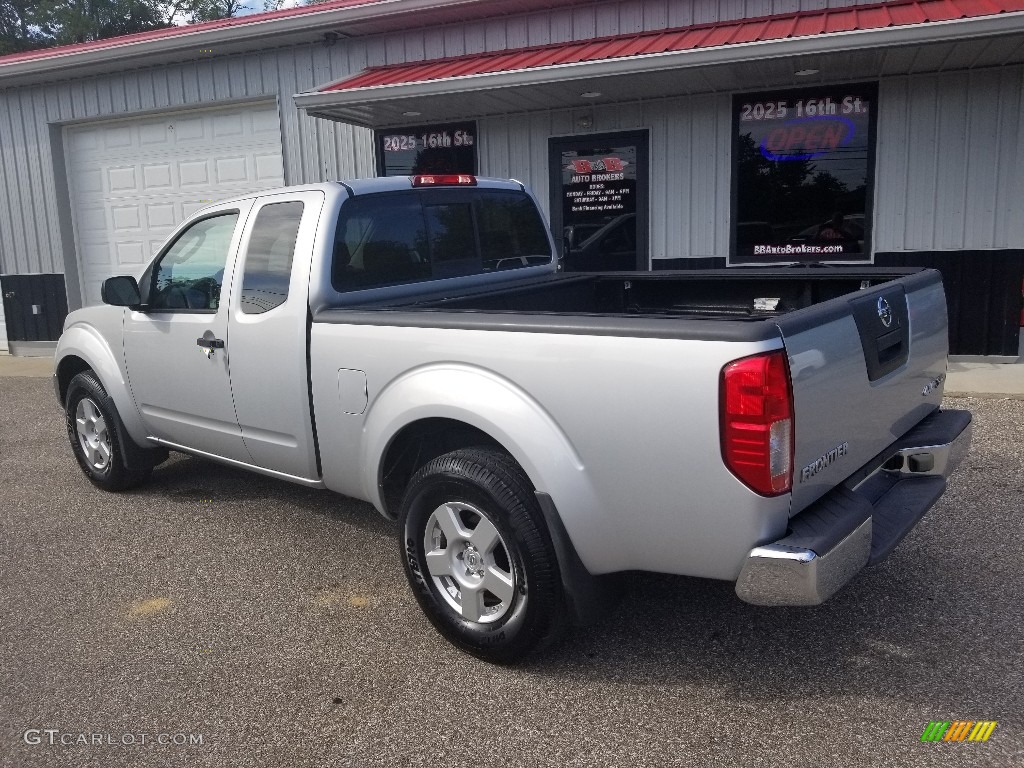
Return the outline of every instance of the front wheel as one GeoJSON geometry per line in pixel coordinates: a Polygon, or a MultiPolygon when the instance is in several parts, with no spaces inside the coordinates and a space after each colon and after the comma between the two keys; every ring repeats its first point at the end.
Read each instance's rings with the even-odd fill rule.
{"type": "Polygon", "coordinates": [[[152,466],[142,469],[129,469],[125,463],[124,448],[115,406],[100,382],[90,370],[74,376],[68,386],[65,408],[67,434],[79,466],[90,481],[98,487],[110,491],[126,490],[144,482],[152,472],[152,466]]]}
{"type": "Polygon", "coordinates": [[[460,449],[434,459],[419,470],[409,483],[400,512],[405,572],[421,607],[438,630],[454,644],[477,657],[494,662],[512,662],[549,644],[562,633],[565,615],[563,595],[554,550],[530,482],[516,462],[506,454],[487,448],[460,449]]]}

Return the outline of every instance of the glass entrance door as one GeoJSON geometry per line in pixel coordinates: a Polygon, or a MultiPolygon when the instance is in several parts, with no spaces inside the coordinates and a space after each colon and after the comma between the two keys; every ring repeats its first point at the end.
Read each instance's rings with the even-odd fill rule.
{"type": "Polygon", "coordinates": [[[555,138],[549,139],[550,205],[552,225],[560,251],[562,269],[566,271],[632,271],[649,269],[648,235],[648,132],[644,130],[555,138]]]}

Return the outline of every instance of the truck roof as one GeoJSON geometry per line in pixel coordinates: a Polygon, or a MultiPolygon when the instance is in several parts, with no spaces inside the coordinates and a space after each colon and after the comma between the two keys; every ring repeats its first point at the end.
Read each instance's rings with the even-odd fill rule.
{"type": "MultiPolygon", "coordinates": [[[[261,190],[218,201],[217,205],[277,194],[307,191],[321,191],[336,195],[342,189],[346,189],[354,196],[376,193],[408,190],[413,189],[413,176],[398,176],[394,177],[376,177],[288,186],[261,190]]],[[[475,177],[476,181],[475,188],[498,189],[517,191],[525,191],[524,184],[515,180],[481,177],[475,177]]],[[[449,185],[437,185],[444,188],[449,185]]],[[[455,184],[449,188],[456,188],[455,184]]]]}
{"type": "MultiPolygon", "coordinates": [[[[393,176],[347,180],[341,183],[348,187],[354,195],[413,189],[413,180],[416,176],[393,176]]],[[[475,186],[479,188],[504,189],[518,191],[523,191],[524,187],[522,183],[513,180],[483,177],[475,177],[476,181],[475,186]]],[[[420,174],[425,175],[435,175],[439,176],[444,174],[420,174]]]]}

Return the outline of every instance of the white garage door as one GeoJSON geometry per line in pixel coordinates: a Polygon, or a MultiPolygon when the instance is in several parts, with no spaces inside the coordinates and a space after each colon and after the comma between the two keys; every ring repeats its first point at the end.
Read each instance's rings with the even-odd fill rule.
{"type": "Polygon", "coordinates": [[[276,104],[260,104],[205,111],[192,111],[129,120],[68,127],[65,138],[72,213],[85,305],[99,303],[101,282],[114,274],[139,274],[177,224],[207,203],[258,190],[284,185],[280,126],[276,104]]]}

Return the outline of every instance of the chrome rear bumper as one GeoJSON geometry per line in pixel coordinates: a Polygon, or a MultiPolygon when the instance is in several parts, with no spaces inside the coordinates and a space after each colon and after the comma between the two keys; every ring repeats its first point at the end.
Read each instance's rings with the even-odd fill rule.
{"type": "Polygon", "coordinates": [[[761,605],[785,606],[816,605],[828,599],[865,566],[882,561],[909,532],[945,490],[946,481],[968,453],[972,433],[970,413],[965,411],[940,411],[932,414],[843,485],[791,519],[786,538],[751,549],[736,584],[737,595],[746,602],[761,605]]]}

